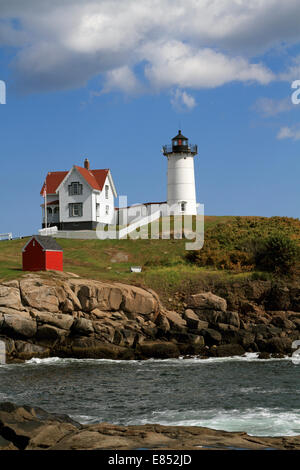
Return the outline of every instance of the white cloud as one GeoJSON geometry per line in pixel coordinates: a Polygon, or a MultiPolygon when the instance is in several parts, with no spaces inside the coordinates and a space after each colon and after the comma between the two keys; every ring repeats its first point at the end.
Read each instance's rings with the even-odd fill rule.
{"type": "Polygon", "coordinates": [[[178,111],[182,111],[189,110],[193,109],[196,106],[196,102],[193,96],[189,94],[185,91],[183,90],[177,89],[174,91],[172,91],[171,96],[171,103],[174,108],[178,111]]]}
{"type": "Polygon", "coordinates": [[[108,93],[114,90],[119,90],[127,94],[137,94],[142,92],[144,88],[131,69],[127,66],[123,66],[112,70],[106,73],[105,82],[103,88],[102,93],[108,93]]]}
{"type": "Polygon", "coordinates": [[[157,44],[155,48],[152,44],[147,44],[143,49],[144,58],[150,61],[145,70],[146,76],[153,85],[158,88],[162,88],[176,85],[181,87],[198,88],[211,88],[219,86],[232,81],[256,81],[263,84],[267,84],[274,78],[272,73],[265,67],[259,64],[252,64],[243,58],[239,57],[233,58],[207,48],[201,49],[195,49],[181,42],[175,41],[162,44],[157,44]]]}
{"type": "Polygon", "coordinates": [[[284,139],[291,139],[295,141],[300,140],[300,127],[298,126],[299,127],[293,126],[295,127],[291,127],[285,126],[287,127],[282,127],[279,131],[277,135],[277,139],[281,140],[284,139]]]}
{"type": "MultiPolygon", "coordinates": [[[[2,45],[15,45],[18,49],[12,65],[19,88],[28,92],[73,88],[83,86],[93,77],[102,74],[116,86],[126,93],[131,92],[133,83],[139,84],[132,71],[134,67],[146,64],[145,73],[150,88],[161,89],[171,87],[189,89],[215,87],[234,81],[267,84],[276,77],[257,57],[281,44],[292,44],[300,41],[299,19],[300,15],[300,2],[296,0],[209,0],[87,0],[53,0],[46,2],[39,0],[1,0],[0,20],[2,24],[0,39],[2,45]]],[[[290,68],[281,78],[297,71],[290,68]]]]}
{"type": "Polygon", "coordinates": [[[257,100],[253,107],[257,111],[265,117],[272,117],[284,112],[290,111],[294,107],[291,101],[291,97],[287,97],[280,100],[273,99],[269,98],[261,98],[257,100]]]}

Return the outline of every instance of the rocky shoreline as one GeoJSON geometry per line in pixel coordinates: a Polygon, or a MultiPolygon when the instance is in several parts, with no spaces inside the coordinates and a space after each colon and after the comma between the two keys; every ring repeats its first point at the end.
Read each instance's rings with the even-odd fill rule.
{"type": "Polygon", "coordinates": [[[253,281],[242,285],[237,283],[229,288],[219,287],[214,293],[201,291],[188,297],[182,310],[172,311],[165,308],[154,291],[115,282],[106,282],[83,279],[71,274],[45,276],[38,274],[29,274],[18,280],[0,283],[0,340],[5,342],[7,362],[24,361],[32,358],[61,357],[124,359],[173,358],[185,356],[216,357],[242,355],[248,352],[258,352],[263,357],[292,355],[292,342],[300,339],[300,288],[273,285],[267,281],[253,281]]]}
{"type": "Polygon", "coordinates": [[[260,437],[250,436],[243,432],[228,432],[193,426],[164,426],[156,424],[151,424],[132,426],[121,426],[105,423],[100,423],[89,425],[81,425],[66,415],[51,414],[42,409],[28,406],[18,406],[12,403],[0,403],[0,450],[106,450],[110,449],[119,450],[157,449],[162,450],[166,449],[185,450],[230,450],[234,449],[253,450],[300,450],[300,436],[274,437],[260,437]]]}

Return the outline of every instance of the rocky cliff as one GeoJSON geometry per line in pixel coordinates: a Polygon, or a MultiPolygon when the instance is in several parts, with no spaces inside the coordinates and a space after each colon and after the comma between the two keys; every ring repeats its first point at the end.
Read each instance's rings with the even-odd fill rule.
{"type": "Polygon", "coordinates": [[[164,426],[156,424],[149,424],[137,426],[120,426],[104,423],[100,423],[89,425],[81,425],[65,415],[51,414],[39,408],[33,408],[29,406],[17,406],[11,403],[0,403],[0,450],[95,450],[112,449],[116,450],[143,449],[177,449],[188,450],[221,449],[292,450],[300,449],[300,436],[274,437],[260,437],[250,436],[243,432],[226,432],[201,427],[181,426],[164,426]]]}
{"type": "Polygon", "coordinates": [[[223,291],[222,296],[209,292],[200,292],[188,297],[183,312],[170,311],[163,307],[155,292],[137,287],[118,283],[96,281],[78,278],[73,275],[49,275],[29,274],[18,280],[0,283],[0,339],[6,343],[7,361],[26,360],[32,358],[53,356],[83,358],[140,359],[177,357],[181,355],[221,356],[241,355],[247,352],[260,352],[264,357],[269,354],[292,354],[292,342],[300,338],[300,289],[291,290],[259,281],[231,290],[223,291]]]}

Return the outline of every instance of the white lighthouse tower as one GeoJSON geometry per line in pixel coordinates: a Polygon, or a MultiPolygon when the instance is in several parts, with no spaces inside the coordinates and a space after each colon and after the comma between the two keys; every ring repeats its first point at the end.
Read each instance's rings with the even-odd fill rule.
{"type": "Polygon", "coordinates": [[[194,157],[198,152],[197,145],[193,145],[189,144],[188,139],[181,134],[181,129],[178,133],[172,140],[172,144],[163,146],[163,154],[168,158],[168,171],[167,175],[168,181],[167,199],[168,207],[172,214],[177,215],[197,215],[197,209],[194,168],[194,157]]]}

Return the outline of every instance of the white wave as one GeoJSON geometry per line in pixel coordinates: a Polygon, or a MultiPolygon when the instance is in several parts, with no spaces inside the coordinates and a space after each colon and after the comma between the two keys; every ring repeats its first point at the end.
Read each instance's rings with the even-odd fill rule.
{"type": "Polygon", "coordinates": [[[133,360],[128,361],[126,360],[100,359],[88,359],[67,358],[51,357],[49,358],[33,358],[29,360],[25,361],[25,364],[34,365],[44,365],[51,364],[60,365],[73,364],[71,363],[78,364],[82,363],[85,364],[98,364],[96,363],[103,364],[107,363],[110,364],[115,364],[126,363],[133,364],[141,361],[133,360]]]}
{"type": "Polygon", "coordinates": [[[88,359],[66,358],[53,357],[41,359],[39,358],[33,358],[25,362],[25,364],[35,364],[39,365],[48,364],[54,364],[58,365],[63,364],[77,363],[104,364],[106,363],[111,364],[143,364],[154,363],[172,364],[176,365],[184,363],[189,364],[205,364],[231,362],[259,362],[282,361],[291,361],[295,358],[288,356],[282,358],[258,359],[258,353],[246,353],[242,356],[214,357],[205,358],[193,357],[186,358],[182,356],[178,358],[160,359],[155,359],[153,358],[145,360],[125,360],[103,359],[88,359]]]}
{"type": "Polygon", "coordinates": [[[250,435],[255,436],[294,436],[300,434],[300,413],[292,411],[283,411],[277,408],[254,408],[242,410],[237,409],[227,410],[186,410],[181,412],[177,410],[171,410],[157,411],[153,412],[151,417],[139,421],[139,423],[131,421],[129,424],[135,424],[158,423],[163,425],[186,426],[198,426],[207,427],[212,429],[236,432],[246,432],[250,435]]]}

